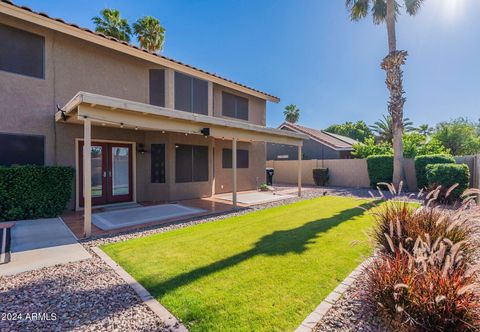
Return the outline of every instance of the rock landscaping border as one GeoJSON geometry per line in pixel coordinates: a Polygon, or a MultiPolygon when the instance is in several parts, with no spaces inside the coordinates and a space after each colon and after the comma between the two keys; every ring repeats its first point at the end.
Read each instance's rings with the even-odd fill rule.
{"type": "Polygon", "coordinates": [[[118,275],[132,288],[139,297],[163,322],[168,330],[174,332],[188,332],[188,329],[172,314],[162,305],[139,283],[135,279],[98,247],[92,247],[91,250],[107,264],[118,275]]]}
{"type": "Polygon", "coordinates": [[[323,318],[333,306],[353,284],[358,276],[362,273],[365,268],[373,261],[372,257],[368,258],[354,269],[314,310],[300,325],[294,332],[308,332],[313,331],[323,318]]]}

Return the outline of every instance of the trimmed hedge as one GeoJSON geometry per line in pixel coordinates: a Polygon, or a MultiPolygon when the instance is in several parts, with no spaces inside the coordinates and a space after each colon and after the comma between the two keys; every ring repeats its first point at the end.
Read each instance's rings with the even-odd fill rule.
{"type": "Polygon", "coordinates": [[[454,164],[449,163],[445,164],[431,164],[426,166],[426,174],[429,188],[433,189],[441,185],[442,187],[440,197],[439,195],[440,200],[445,200],[445,195],[450,187],[458,183],[458,187],[455,188],[447,199],[449,201],[454,201],[458,199],[463,192],[469,187],[470,181],[470,172],[468,166],[465,164],[454,164]]]}
{"type": "Polygon", "coordinates": [[[415,166],[417,182],[418,189],[427,188],[428,184],[426,173],[426,166],[432,164],[448,164],[455,163],[455,159],[451,156],[447,155],[425,155],[421,156],[417,156],[415,159],[415,166]]]}
{"type": "Polygon", "coordinates": [[[324,186],[328,183],[329,179],[329,169],[327,168],[317,168],[319,169],[314,169],[312,170],[313,174],[313,178],[316,185],[319,186],[324,186]]]}
{"type": "Polygon", "coordinates": [[[65,208],[71,197],[73,185],[74,169],[70,167],[44,166],[20,166],[8,168],[0,167],[0,220],[13,220],[32,219],[58,216],[65,208]]]}
{"type": "Polygon", "coordinates": [[[370,185],[374,188],[376,188],[378,182],[392,183],[393,177],[393,155],[374,155],[368,157],[367,160],[368,173],[370,181],[370,185]]]}

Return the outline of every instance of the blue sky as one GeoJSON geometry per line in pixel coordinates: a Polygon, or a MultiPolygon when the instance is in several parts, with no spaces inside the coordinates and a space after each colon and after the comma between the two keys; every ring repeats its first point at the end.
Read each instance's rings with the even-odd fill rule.
{"type": "MultiPolygon", "coordinates": [[[[386,30],[384,25],[375,26],[369,17],[361,22],[351,22],[342,0],[203,0],[74,1],[54,0],[16,0],[17,4],[24,5],[80,25],[92,28],[91,18],[104,8],[116,8],[131,22],[144,15],[158,17],[166,29],[165,55],[202,68],[280,97],[281,104],[268,104],[267,122],[270,127],[282,123],[284,105],[295,103],[302,111],[300,123],[312,127],[323,128],[333,123],[361,120],[372,123],[386,113],[388,93],[384,83],[385,76],[379,64],[387,52],[386,30]]],[[[417,124],[426,123],[432,124],[460,116],[468,117],[473,120],[480,118],[480,46],[478,35],[480,28],[480,0],[426,0],[419,14],[412,18],[404,14],[399,18],[397,28],[398,48],[409,51],[404,78],[407,101],[404,113],[417,124]]]]}

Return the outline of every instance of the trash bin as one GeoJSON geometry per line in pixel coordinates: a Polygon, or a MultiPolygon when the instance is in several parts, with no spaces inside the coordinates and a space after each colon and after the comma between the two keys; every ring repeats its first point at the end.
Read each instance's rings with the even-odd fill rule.
{"type": "Polygon", "coordinates": [[[11,231],[12,227],[16,224],[13,222],[0,222],[0,264],[6,263],[10,262],[11,256],[10,257],[11,245],[11,231]]]}
{"type": "Polygon", "coordinates": [[[270,186],[274,185],[273,184],[273,180],[274,170],[273,168],[266,168],[266,184],[270,186]]]}

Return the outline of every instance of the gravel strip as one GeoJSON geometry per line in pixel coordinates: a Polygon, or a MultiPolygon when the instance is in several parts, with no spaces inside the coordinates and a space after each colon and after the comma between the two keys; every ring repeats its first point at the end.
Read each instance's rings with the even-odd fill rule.
{"type": "Polygon", "coordinates": [[[352,285],[332,307],[322,319],[313,331],[318,332],[341,331],[364,331],[369,332],[384,331],[388,332],[393,330],[388,327],[382,320],[376,316],[375,311],[371,304],[362,297],[361,292],[361,285],[359,281],[355,281],[352,285]]]}
{"type": "Polygon", "coordinates": [[[164,331],[162,323],[158,317],[139,299],[131,287],[127,284],[94,254],[93,257],[83,261],[50,267],[35,271],[0,278],[0,315],[9,314],[17,317],[0,317],[0,331],[62,331],[67,330],[80,331],[164,331]],[[45,316],[36,319],[32,318],[32,313],[39,313],[45,316]]]}

